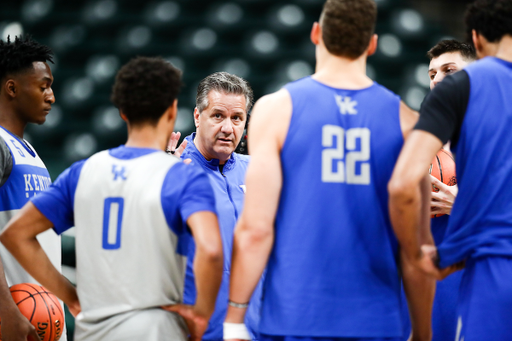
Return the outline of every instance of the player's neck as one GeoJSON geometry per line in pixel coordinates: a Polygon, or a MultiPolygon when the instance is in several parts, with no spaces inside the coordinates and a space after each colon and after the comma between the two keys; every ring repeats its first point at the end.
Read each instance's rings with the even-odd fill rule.
{"type": "Polygon", "coordinates": [[[334,56],[326,51],[321,50],[317,52],[317,57],[316,70],[313,76],[314,79],[322,83],[332,87],[346,89],[354,89],[354,90],[366,88],[372,85],[373,81],[368,77],[366,75],[366,54],[354,60],[346,58],[334,56]]]}
{"type": "Polygon", "coordinates": [[[510,35],[505,35],[500,41],[496,55],[496,57],[509,62],[512,62],[512,36],[510,35]]]}
{"type": "Polygon", "coordinates": [[[158,126],[153,126],[149,124],[133,126],[128,125],[128,138],[125,144],[126,147],[144,148],[150,148],[155,149],[164,150],[170,137],[163,128],[158,126]]]}
{"type": "Polygon", "coordinates": [[[17,115],[15,111],[11,106],[5,105],[5,103],[0,100],[0,126],[1,126],[13,133],[19,137],[23,137],[25,128],[28,122],[26,122],[20,119],[19,115],[17,115]]]}

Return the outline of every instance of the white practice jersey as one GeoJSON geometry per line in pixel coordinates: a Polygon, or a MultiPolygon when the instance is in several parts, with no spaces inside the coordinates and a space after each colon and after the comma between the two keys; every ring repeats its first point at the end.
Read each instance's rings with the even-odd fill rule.
{"type": "MultiPolygon", "coordinates": [[[[145,335],[143,340],[148,340],[149,330],[169,330],[169,318],[177,326],[183,327],[183,323],[173,314],[160,310],[159,306],[182,303],[186,257],[186,248],[191,237],[184,223],[191,213],[205,210],[214,211],[213,192],[202,197],[193,186],[209,186],[206,175],[194,167],[185,165],[176,158],[159,151],[122,147],[97,153],[84,162],[77,163],[61,175],[45,195],[34,199],[33,203],[55,224],[55,230],[60,233],[74,224],[76,228],[77,288],[82,310],[77,317],[77,331],[76,336],[78,340],[96,340],[108,336],[105,340],[117,340],[119,335],[128,331],[137,340],[136,335],[145,335]],[[149,314],[156,314],[161,325],[148,325],[146,330],[134,327],[133,321],[149,314]],[[51,208],[57,202],[66,202],[57,212],[51,208]],[[149,312],[156,308],[158,312],[149,312]]],[[[176,334],[179,340],[185,334],[181,328],[176,334]]]]}
{"type": "MultiPolygon", "coordinates": [[[[4,128],[0,126],[0,137],[7,146],[11,155],[12,163],[12,170],[7,180],[0,188],[0,231],[2,231],[12,217],[32,198],[37,194],[49,187],[51,183],[51,179],[46,167],[34,149],[26,140],[22,140],[4,128]]],[[[6,249],[0,242],[0,256],[3,264],[6,280],[9,286],[22,283],[32,283],[40,285],[33,277],[29,275],[12,255],[6,249]]],[[[61,238],[52,230],[48,230],[38,235],[37,238],[41,246],[54,266],[61,272],[61,238]]],[[[67,341],[65,329],[60,341],[67,341]]],[[[61,301],[62,308],[64,312],[64,309],[61,301]]]]}

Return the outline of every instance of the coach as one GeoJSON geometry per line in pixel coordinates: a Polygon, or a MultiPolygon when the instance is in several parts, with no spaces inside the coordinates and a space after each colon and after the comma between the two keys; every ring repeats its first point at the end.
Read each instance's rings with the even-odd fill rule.
{"type": "MultiPolygon", "coordinates": [[[[223,72],[217,72],[203,79],[198,86],[194,114],[196,132],[185,138],[187,144],[181,158],[188,159],[205,170],[209,177],[214,190],[224,252],[224,276],[217,299],[216,306],[203,340],[223,340],[223,324],[227,310],[232,247],[234,229],[243,207],[245,191],[245,178],[249,157],[234,152],[243,135],[248,113],[252,105],[253,97],[253,92],[248,82],[238,76],[223,72]]],[[[250,302],[245,322],[253,340],[258,339],[257,328],[259,321],[259,311],[261,296],[261,281],[250,302]]],[[[185,283],[184,304],[194,304],[196,297],[196,290],[193,272],[193,258],[195,246],[190,245],[185,283]]]]}

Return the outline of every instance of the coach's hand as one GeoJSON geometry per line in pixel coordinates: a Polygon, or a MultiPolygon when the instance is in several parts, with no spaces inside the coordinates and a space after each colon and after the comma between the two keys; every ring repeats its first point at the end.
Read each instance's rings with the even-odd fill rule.
{"type": "Polygon", "coordinates": [[[208,317],[198,311],[195,306],[182,304],[175,304],[177,305],[162,306],[161,308],[167,311],[174,312],[183,317],[187,325],[190,335],[190,341],[201,341],[203,335],[207,328],[208,324],[208,317]]]}
{"type": "Polygon", "coordinates": [[[451,214],[452,207],[458,192],[458,185],[450,186],[443,183],[436,178],[430,175],[432,185],[439,189],[439,192],[432,192],[431,209],[431,215],[440,214],[451,214]]]}
{"type": "Polygon", "coordinates": [[[445,278],[449,275],[455,272],[463,269],[465,265],[464,261],[454,264],[440,270],[436,265],[438,258],[437,248],[432,245],[422,245],[421,249],[422,253],[421,257],[418,262],[414,262],[422,271],[434,277],[438,280],[441,280],[445,278]]]}
{"type": "Polygon", "coordinates": [[[6,341],[25,341],[29,340],[34,341],[41,341],[37,333],[35,328],[27,319],[27,318],[20,313],[18,309],[3,318],[1,322],[1,340],[6,341]]]}
{"type": "Polygon", "coordinates": [[[183,140],[183,141],[179,147],[177,147],[177,145],[181,136],[181,132],[172,132],[170,139],[168,143],[167,150],[168,150],[175,156],[179,158],[180,158],[188,143],[187,140],[183,140]]]}

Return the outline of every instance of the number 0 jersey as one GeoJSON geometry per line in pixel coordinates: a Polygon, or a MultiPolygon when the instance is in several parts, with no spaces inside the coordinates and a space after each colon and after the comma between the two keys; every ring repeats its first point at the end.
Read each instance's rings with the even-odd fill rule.
{"type": "MultiPolygon", "coordinates": [[[[182,302],[187,246],[191,237],[186,224],[188,217],[198,211],[215,211],[214,195],[206,175],[201,169],[183,164],[176,158],[152,149],[120,147],[98,153],[86,160],[76,163],[63,173],[49,189],[31,201],[54,225],[55,231],[59,233],[76,225],[77,286],[82,312],[76,319],[79,326],[103,321],[110,317],[132,311],[139,311],[182,302]]],[[[134,331],[133,337],[140,339],[144,332],[144,328],[134,331]]],[[[147,325],[150,330],[159,326],[147,325]]]]}
{"type": "Polygon", "coordinates": [[[363,90],[345,90],[332,88],[308,77],[286,85],[286,89],[291,96],[293,111],[289,129],[281,154],[283,184],[275,224],[275,243],[269,259],[264,291],[260,332],[264,334],[318,337],[401,337],[400,280],[397,262],[397,243],[389,220],[387,184],[403,143],[399,117],[400,98],[376,83],[363,90]]]}

